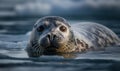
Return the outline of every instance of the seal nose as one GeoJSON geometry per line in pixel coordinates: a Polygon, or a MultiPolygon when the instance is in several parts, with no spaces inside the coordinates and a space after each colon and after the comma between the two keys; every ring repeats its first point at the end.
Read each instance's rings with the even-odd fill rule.
{"type": "Polygon", "coordinates": [[[48,34],[47,36],[50,41],[54,40],[57,36],[55,35],[57,34],[48,34]]]}

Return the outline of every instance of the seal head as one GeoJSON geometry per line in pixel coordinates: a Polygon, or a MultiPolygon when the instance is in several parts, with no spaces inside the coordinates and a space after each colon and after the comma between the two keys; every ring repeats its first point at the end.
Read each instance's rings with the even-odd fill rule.
{"type": "Polygon", "coordinates": [[[36,24],[34,25],[31,36],[30,44],[28,44],[27,51],[29,56],[38,56],[42,54],[54,54],[64,52],[64,53],[68,52],[72,52],[74,50],[72,46],[76,45],[75,44],[74,42],[73,44],[74,38],[73,38],[74,36],[71,29],[69,24],[66,21],[66,20],[60,17],[55,16],[51,16],[49,17],[44,17],[38,20],[36,24]],[[31,43],[31,47],[30,45],[31,43]]]}

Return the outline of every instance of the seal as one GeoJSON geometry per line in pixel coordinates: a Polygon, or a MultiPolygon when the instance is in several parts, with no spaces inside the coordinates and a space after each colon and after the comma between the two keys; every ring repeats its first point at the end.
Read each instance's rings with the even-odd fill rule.
{"type": "Polygon", "coordinates": [[[27,46],[26,50],[28,54],[29,57],[38,57],[42,55],[50,55],[62,53],[66,53],[83,52],[89,50],[103,49],[104,48],[108,46],[117,45],[120,43],[120,40],[118,36],[111,30],[104,26],[103,25],[91,22],[83,22],[76,24],[72,24],[70,25],[64,18],[57,16],[49,16],[41,18],[35,23],[30,36],[30,39],[27,46]]]}

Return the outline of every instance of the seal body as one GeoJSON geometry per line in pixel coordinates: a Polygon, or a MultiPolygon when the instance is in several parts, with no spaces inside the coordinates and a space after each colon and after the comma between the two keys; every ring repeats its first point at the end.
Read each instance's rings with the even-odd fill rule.
{"type": "Polygon", "coordinates": [[[94,50],[97,50],[102,49],[106,47],[115,45],[119,45],[120,41],[119,37],[111,30],[108,28],[100,24],[92,22],[80,22],[82,23],[74,24],[73,23],[72,28],[75,35],[75,39],[77,44],[77,49],[80,53],[80,51],[84,51],[89,49],[92,50],[90,49],[94,50]]]}
{"type": "Polygon", "coordinates": [[[86,51],[90,49],[100,49],[108,46],[115,45],[119,44],[120,40],[118,36],[116,34],[106,27],[102,25],[96,23],[88,22],[84,22],[76,24],[74,24],[70,25],[64,18],[56,16],[46,16],[48,17],[44,17],[38,20],[34,26],[32,31],[31,34],[30,39],[27,46],[26,50],[29,56],[32,57],[39,57],[39,56],[44,54],[47,55],[55,54],[66,53],[81,52],[86,51]]]}

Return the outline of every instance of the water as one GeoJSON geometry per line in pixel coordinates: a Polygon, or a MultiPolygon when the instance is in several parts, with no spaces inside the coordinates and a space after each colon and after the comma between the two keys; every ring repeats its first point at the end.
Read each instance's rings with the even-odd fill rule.
{"type": "MultiPolygon", "coordinates": [[[[24,49],[25,49],[27,42],[29,38],[29,32],[32,28],[32,27],[36,20],[31,21],[31,19],[27,19],[29,20],[20,20],[4,21],[0,21],[0,26],[2,26],[1,30],[7,30],[2,32],[1,31],[0,38],[0,71],[17,71],[15,70],[22,71],[37,71],[41,70],[46,71],[62,71],[60,70],[67,71],[73,70],[76,71],[111,71],[116,70],[114,71],[119,71],[120,63],[120,47],[109,47],[104,50],[94,51],[89,51],[85,53],[69,55],[68,56],[67,54],[65,59],[64,57],[55,55],[56,56],[44,56],[44,55],[38,58],[29,58],[27,55],[27,54],[24,49]]],[[[120,21],[118,20],[69,20],[70,23],[77,23],[83,21],[92,21],[96,22],[101,23],[106,26],[110,28],[116,33],[120,36],[120,28],[119,30],[120,25],[120,21]]]]}

